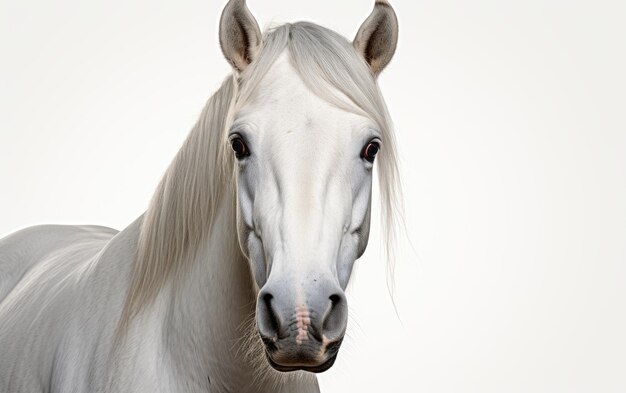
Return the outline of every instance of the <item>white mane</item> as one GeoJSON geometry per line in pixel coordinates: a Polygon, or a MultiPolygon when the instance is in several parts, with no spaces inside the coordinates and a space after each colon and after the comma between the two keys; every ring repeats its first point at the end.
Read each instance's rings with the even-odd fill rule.
{"type": "Polygon", "coordinates": [[[383,208],[383,227],[390,272],[394,273],[390,245],[393,241],[399,185],[395,151],[395,139],[386,107],[374,76],[368,66],[349,41],[332,31],[311,23],[300,22],[280,26],[266,32],[259,57],[240,75],[227,78],[219,89],[209,100],[196,124],[163,177],[144,216],[131,282],[119,326],[122,331],[139,311],[153,300],[168,280],[177,275],[187,266],[203,242],[207,241],[219,203],[233,187],[233,164],[226,136],[234,114],[250,97],[262,78],[281,53],[288,51],[290,61],[305,83],[316,95],[345,110],[365,115],[377,124],[384,140],[384,146],[377,160],[383,208]]]}

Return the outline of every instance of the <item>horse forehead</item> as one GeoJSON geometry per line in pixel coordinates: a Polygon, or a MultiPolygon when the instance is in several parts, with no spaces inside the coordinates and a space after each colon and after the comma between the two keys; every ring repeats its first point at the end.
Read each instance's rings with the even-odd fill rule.
{"type": "Polygon", "coordinates": [[[315,183],[321,186],[334,178],[342,177],[350,161],[350,155],[346,153],[362,138],[362,133],[371,125],[368,118],[340,108],[323,99],[311,91],[291,64],[286,54],[282,54],[260,82],[254,95],[240,114],[243,123],[249,122],[253,125],[250,129],[255,134],[254,138],[263,157],[261,168],[276,177],[279,182],[296,179],[300,182],[305,181],[309,188],[315,183]]]}
{"type": "Polygon", "coordinates": [[[303,137],[318,137],[322,134],[329,133],[328,137],[336,136],[335,131],[339,128],[343,129],[355,124],[363,123],[364,119],[360,116],[345,111],[331,104],[311,91],[298,73],[290,63],[287,55],[283,54],[276,61],[274,65],[262,79],[258,90],[249,109],[251,113],[256,113],[259,119],[255,123],[265,123],[263,128],[275,135],[283,133],[296,133],[303,137]]]}

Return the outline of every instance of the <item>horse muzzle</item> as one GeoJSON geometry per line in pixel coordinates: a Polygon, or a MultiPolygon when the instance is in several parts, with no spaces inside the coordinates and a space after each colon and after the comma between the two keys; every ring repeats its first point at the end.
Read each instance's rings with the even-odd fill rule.
{"type": "Polygon", "coordinates": [[[285,372],[303,370],[316,373],[325,371],[333,365],[346,330],[348,313],[346,297],[341,289],[333,285],[316,285],[311,295],[305,297],[306,301],[290,300],[303,298],[299,296],[294,296],[279,286],[273,287],[270,283],[260,291],[257,303],[257,326],[265,347],[267,359],[272,367],[279,371],[285,372]]]}

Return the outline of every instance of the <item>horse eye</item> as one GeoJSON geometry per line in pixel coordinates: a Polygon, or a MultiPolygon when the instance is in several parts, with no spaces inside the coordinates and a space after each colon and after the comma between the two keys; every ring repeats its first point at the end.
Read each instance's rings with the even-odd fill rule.
{"type": "Polygon", "coordinates": [[[232,148],[235,153],[235,156],[239,159],[243,158],[249,155],[250,154],[246,144],[245,143],[242,137],[237,135],[238,136],[232,137],[230,142],[232,148]]]}
{"type": "Polygon", "coordinates": [[[371,141],[364,147],[361,153],[361,157],[371,163],[373,163],[378,152],[380,148],[379,142],[371,141]]]}

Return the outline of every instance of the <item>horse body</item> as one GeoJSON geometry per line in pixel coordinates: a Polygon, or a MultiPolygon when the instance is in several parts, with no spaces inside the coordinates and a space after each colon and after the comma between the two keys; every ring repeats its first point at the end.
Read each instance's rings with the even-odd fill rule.
{"type": "Polygon", "coordinates": [[[394,180],[397,175],[390,121],[375,79],[393,55],[397,38],[396,18],[387,1],[379,0],[352,43],[328,29],[304,22],[278,27],[263,36],[243,0],[229,0],[220,23],[220,43],[235,72],[208,101],[198,121],[162,179],[146,212],[122,231],[93,226],[41,226],[23,230],[0,241],[0,392],[186,392],[253,392],[306,393],[319,391],[315,374],[333,366],[347,326],[347,301],[344,293],[354,263],[366,249],[369,231],[373,161],[380,148],[382,152],[379,162],[383,207],[388,219],[393,215],[394,180]]]}
{"type": "Polygon", "coordinates": [[[129,284],[141,223],[140,218],[120,232],[108,228],[91,226],[44,226],[27,228],[0,241],[0,268],[3,286],[13,284],[0,303],[0,392],[319,392],[315,377],[282,378],[266,364],[255,362],[238,346],[242,343],[241,330],[246,328],[254,309],[254,293],[247,264],[238,256],[236,240],[231,231],[230,242],[220,235],[207,244],[185,279],[186,287],[176,289],[170,288],[135,320],[122,344],[114,348],[114,335],[129,284]],[[279,377],[279,383],[267,375],[279,377]],[[215,268],[219,264],[230,269],[215,268]]]}

